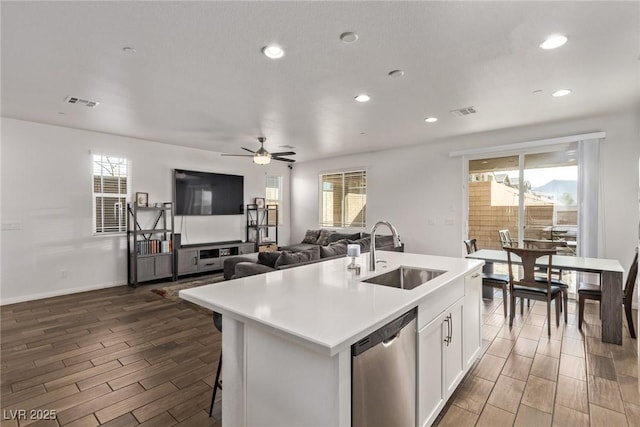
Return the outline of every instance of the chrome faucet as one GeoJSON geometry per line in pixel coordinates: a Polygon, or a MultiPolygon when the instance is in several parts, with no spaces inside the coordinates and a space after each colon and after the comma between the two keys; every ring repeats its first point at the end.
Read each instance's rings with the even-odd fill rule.
{"type": "Polygon", "coordinates": [[[391,232],[393,237],[394,247],[400,247],[401,243],[396,229],[390,222],[386,221],[378,221],[373,227],[371,233],[370,253],[369,268],[370,271],[376,271],[376,265],[375,244],[376,232],[379,225],[385,225],[389,228],[391,232]]]}

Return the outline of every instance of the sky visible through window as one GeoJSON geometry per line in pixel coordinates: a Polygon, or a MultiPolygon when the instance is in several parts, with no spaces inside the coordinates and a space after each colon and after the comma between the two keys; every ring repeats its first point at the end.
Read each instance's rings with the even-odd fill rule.
{"type": "MultiPolygon", "coordinates": [[[[566,166],[564,167],[552,167],[548,168],[526,169],[525,172],[525,180],[531,183],[532,188],[540,187],[554,180],[558,180],[577,181],[578,177],[578,166],[566,166]]],[[[501,172],[506,174],[510,177],[508,178],[517,180],[518,176],[518,170],[501,172]]]]}

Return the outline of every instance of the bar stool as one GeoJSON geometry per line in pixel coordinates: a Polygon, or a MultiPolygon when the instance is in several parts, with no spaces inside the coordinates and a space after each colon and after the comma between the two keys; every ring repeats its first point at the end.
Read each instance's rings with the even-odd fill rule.
{"type": "MultiPolygon", "coordinates": [[[[220,353],[218,366],[213,388],[213,392],[210,407],[209,416],[212,417],[213,408],[216,395],[218,389],[222,390],[222,382],[220,378],[221,374],[222,356],[222,348],[220,353]]],[[[213,322],[216,329],[222,334],[222,314],[215,312],[213,312],[213,322]]]]}

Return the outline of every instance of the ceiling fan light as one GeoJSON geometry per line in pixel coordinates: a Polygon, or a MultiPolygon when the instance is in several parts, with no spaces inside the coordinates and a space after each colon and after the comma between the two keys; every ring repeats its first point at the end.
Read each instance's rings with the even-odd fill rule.
{"type": "Polygon", "coordinates": [[[256,164],[263,165],[269,164],[271,161],[271,156],[269,155],[261,155],[256,153],[253,158],[253,162],[256,164]]]}

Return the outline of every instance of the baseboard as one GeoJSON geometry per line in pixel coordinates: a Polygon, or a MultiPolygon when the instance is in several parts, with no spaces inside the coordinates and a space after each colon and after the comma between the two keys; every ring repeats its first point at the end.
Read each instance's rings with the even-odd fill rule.
{"type": "Polygon", "coordinates": [[[96,290],[126,285],[127,281],[125,281],[108,284],[102,284],[80,288],[73,288],[28,295],[6,299],[2,298],[0,300],[0,306],[2,306],[24,302],[48,298],[96,290]]]}

